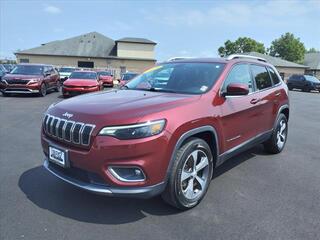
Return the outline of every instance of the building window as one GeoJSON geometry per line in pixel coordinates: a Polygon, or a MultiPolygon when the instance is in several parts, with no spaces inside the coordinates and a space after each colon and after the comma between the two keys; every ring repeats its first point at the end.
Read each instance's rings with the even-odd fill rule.
{"type": "Polygon", "coordinates": [[[120,70],[121,74],[126,73],[126,67],[124,66],[120,66],[120,70]]]}
{"type": "Polygon", "coordinates": [[[78,61],[78,67],[83,68],[94,68],[94,62],[88,61],[78,61]]]}
{"type": "Polygon", "coordinates": [[[21,60],[20,58],[20,63],[29,63],[29,59],[27,58],[22,58],[21,60]]]}

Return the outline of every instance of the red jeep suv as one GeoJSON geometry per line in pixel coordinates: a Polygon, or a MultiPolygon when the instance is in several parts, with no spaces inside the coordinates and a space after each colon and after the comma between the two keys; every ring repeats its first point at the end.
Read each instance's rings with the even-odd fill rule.
{"type": "Polygon", "coordinates": [[[38,64],[18,64],[12,71],[4,76],[0,82],[0,90],[3,94],[5,96],[12,93],[22,93],[27,94],[36,93],[40,96],[45,96],[49,90],[54,90],[58,92],[60,89],[60,79],[59,74],[52,65],[38,64]]]}
{"type": "Polygon", "coordinates": [[[75,186],[88,191],[109,196],[141,197],[146,198],[161,194],[166,202],[180,209],[192,208],[200,202],[206,194],[215,168],[231,157],[257,144],[263,143],[269,153],[278,153],[282,151],[286,142],[288,130],[289,108],[288,90],[275,68],[263,59],[239,55],[234,55],[224,59],[186,59],[162,63],[138,76],[119,90],[95,93],[63,101],[50,106],[44,116],[42,128],[42,147],[46,157],[44,167],[59,178],[75,186]]]}

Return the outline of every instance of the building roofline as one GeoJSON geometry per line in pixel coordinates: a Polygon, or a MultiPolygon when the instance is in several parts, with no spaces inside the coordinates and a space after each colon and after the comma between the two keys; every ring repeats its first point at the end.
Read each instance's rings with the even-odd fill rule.
{"type": "Polygon", "coordinates": [[[121,60],[125,60],[150,61],[157,61],[156,59],[148,58],[140,58],[122,57],[115,56],[101,57],[86,56],[68,55],[62,55],[56,54],[58,55],[52,54],[42,54],[28,53],[16,52],[13,54],[18,55],[24,55],[41,56],[47,56],[64,57],[73,57],[82,58],[99,59],[112,59],[121,60]]]}

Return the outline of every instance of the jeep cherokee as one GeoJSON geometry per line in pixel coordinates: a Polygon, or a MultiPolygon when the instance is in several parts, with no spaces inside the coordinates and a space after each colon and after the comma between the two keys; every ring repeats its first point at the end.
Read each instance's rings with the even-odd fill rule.
{"type": "Polygon", "coordinates": [[[231,157],[257,144],[263,143],[266,150],[271,153],[278,153],[282,151],[287,139],[289,112],[288,89],[275,68],[263,59],[248,56],[234,55],[224,59],[184,59],[162,63],[138,76],[119,90],[90,94],[66,100],[50,106],[44,116],[42,128],[42,145],[45,156],[44,167],[59,178],[79,188],[103,195],[147,198],[160,194],[166,202],[180,209],[188,209],[197,205],[206,194],[215,168],[231,157]]]}

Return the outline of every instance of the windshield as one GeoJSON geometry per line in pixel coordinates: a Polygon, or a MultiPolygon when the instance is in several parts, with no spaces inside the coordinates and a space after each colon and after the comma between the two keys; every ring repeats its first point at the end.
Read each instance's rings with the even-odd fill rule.
{"type": "Polygon", "coordinates": [[[74,72],[70,75],[69,79],[91,79],[96,80],[97,78],[97,74],[94,72],[74,72]]]}
{"type": "Polygon", "coordinates": [[[129,89],[147,90],[156,91],[171,92],[191,94],[201,94],[207,92],[213,85],[223,70],[224,64],[220,63],[169,63],[167,64],[160,65],[146,71],[125,85],[129,89]]]}
{"type": "Polygon", "coordinates": [[[44,67],[43,66],[27,65],[17,65],[11,72],[11,74],[15,74],[30,75],[42,75],[44,67]]]}
{"type": "Polygon", "coordinates": [[[123,74],[122,76],[122,80],[127,81],[132,79],[139,74],[123,74]]]}
{"type": "Polygon", "coordinates": [[[10,67],[12,66],[8,64],[3,64],[4,68],[8,71],[9,71],[13,68],[10,67]]]}
{"type": "Polygon", "coordinates": [[[111,73],[109,72],[103,71],[105,72],[98,72],[98,75],[101,76],[111,76],[111,73]]]}
{"type": "Polygon", "coordinates": [[[75,69],[73,68],[60,68],[59,72],[68,72],[69,73],[75,71],[75,69]]]}
{"type": "Polygon", "coordinates": [[[320,83],[320,82],[316,77],[308,75],[305,75],[306,80],[316,83],[320,83]]]}

